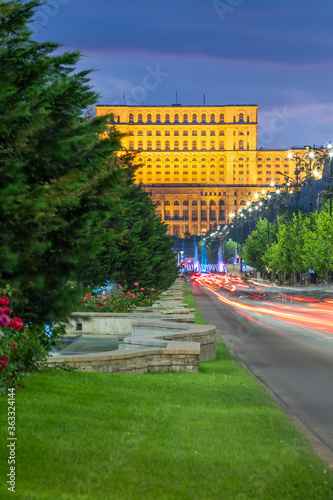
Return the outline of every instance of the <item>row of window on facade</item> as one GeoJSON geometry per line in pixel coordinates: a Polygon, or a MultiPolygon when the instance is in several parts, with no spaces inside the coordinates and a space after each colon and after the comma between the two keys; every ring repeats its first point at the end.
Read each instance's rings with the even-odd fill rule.
{"type": "MultiPolygon", "coordinates": [[[[164,221],[175,220],[191,220],[193,221],[202,220],[206,221],[208,215],[210,220],[217,220],[217,217],[220,221],[225,219],[225,210],[219,210],[218,213],[214,210],[200,210],[200,219],[198,216],[198,211],[193,209],[189,218],[188,211],[183,211],[183,215],[180,215],[179,211],[175,210],[172,216],[170,215],[170,211],[166,210],[164,216],[164,221]]],[[[161,214],[158,210],[156,215],[161,216],[161,214]]]]}
{"type": "MultiPolygon", "coordinates": [[[[218,161],[222,163],[226,163],[226,159],[224,156],[218,157],[220,156],[216,157],[213,156],[209,157],[201,156],[201,159],[196,157],[192,157],[190,160],[187,156],[181,158],[181,161],[177,156],[171,160],[167,155],[163,160],[166,162],[181,162],[179,161],[186,162],[190,162],[188,161],[195,162],[199,161],[204,162],[213,162],[218,161]]],[[[152,162],[153,158],[149,156],[145,159],[141,156],[138,158],[138,162],[148,162],[146,163],[152,162]]],[[[236,158],[232,161],[245,161],[245,157],[241,156],[238,158],[236,158]]],[[[154,161],[157,162],[162,162],[162,159],[159,155],[154,161]]],[[[246,161],[249,162],[250,157],[246,157],[246,161]]]]}
{"type": "MultiPolygon", "coordinates": [[[[190,135],[188,130],[178,131],[180,130],[174,130],[172,136],[190,136],[188,135],[196,136],[200,135],[203,136],[208,136],[206,135],[214,136],[218,135],[221,136],[225,136],[225,130],[210,130],[208,135],[207,130],[201,130],[199,135],[197,129],[192,129],[190,135]],[[182,134],[179,133],[182,132],[182,134]]],[[[147,135],[148,137],[153,136],[170,136],[171,134],[170,130],[166,130],[162,131],[158,129],[153,132],[152,130],[139,130],[135,131],[133,130],[129,130],[129,136],[133,136],[137,133],[137,136],[142,136],[147,135]],[[164,132],[164,134],[161,133],[164,132]]],[[[232,135],[244,136],[245,135],[249,136],[250,133],[247,129],[246,134],[242,131],[237,131],[233,130],[232,135]]]]}
{"type": "MultiPolygon", "coordinates": [[[[177,113],[172,116],[168,113],[163,116],[164,120],[163,123],[169,124],[172,123],[199,123],[199,118],[201,123],[208,123],[208,119],[210,123],[225,123],[225,115],[222,113],[218,115],[213,113],[209,115],[203,114],[199,115],[199,116],[195,113],[191,115],[191,122],[189,122],[189,116],[186,112],[181,116],[177,113]]],[[[145,123],[157,123],[162,123],[162,117],[160,113],[157,113],[154,117],[154,122],[153,121],[153,114],[148,113],[145,118],[145,123]]],[[[233,116],[233,123],[241,123],[250,122],[250,118],[243,113],[239,113],[238,116],[233,116]]],[[[137,120],[136,123],[144,123],[143,118],[143,114],[139,113],[137,116],[137,120]]],[[[134,123],[134,114],[130,112],[129,117],[129,122],[130,124],[134,123]]]]}
{"type": "MultiPolygon", "coordinates": [[[[217,204],[215,200],[210,200],[209,199],[208,204],[206,200],[200,200],[200,204],[197,200],[192,200],[191,203],[192,206],[198,206],[198,203],[202,206],[206,206],[208,205],[212,206],[216,206],[217,204]]],[[[225,201],[221,199],[217,202],[219,206],[225,206],[225,201]]],[[[173,206],[180,206],[180,203],[181,204],[179,200],[174,200],[173,202],[173,206]]],[[[157,200],[154,204],[158,207],[162,206],[161,200],[157,200]]],[[[171,202],[169,200],[165,200],[164,205],[165,206],[171,206],[171,202]]],[[[189,206],[189,202],[185,199],[182,203],[183,206],[189,206]]],[[[239,205],[243,205],[242,206],[246,204],[245,200],[240,200],[239,205]]],[[[234,200],[234,204],[237,205],[237,200],[234,200]]]]}
{"type": "MultiPolygon", "coordinates": [[[[169,230],[168,234],[175,236],[179,236],[180,235],[184,232],[185,233],[189,233],[189,226],[185,224],[181,226],[183,230],[180,230],[180,226],[179,225],[175,225],[169,226],[169,230]]],[[[206,232],[207,230],[207,226],[205,223],[205,225],[201,227],[201,231],[200,230],[198,232],[198,226],[196,225],[192,225],[191,232],[192,235],[199,235],[202,230],[203,231],[206,232]]],[[[213,230],[216,229],[217,224],[210,224],[209,226],[209,230],[213,230]]]]}
{"type": "MultiPolygon", "coordinates": [[[[152,141],[147,141],[146,150],[151,152],[153,149],[152,141]]],[[[191,150],[198,150],[198,145],[197,141],[192,141],[191,146],[191,150]]],[[[209,150],[216,150],[216,144],[214,140],[209,143],[209,150]]],[[[174,141],[173,147],[172,149],[176,151],[180,149],[179,141],[174,141]]],[[[138,145],[137,150],[140,151],[144,150],[144,146],[143,141],[138,141],[138,145]]],[[[184,141],[182,145],[182,150],[189,150],[189,145],[188,141],[184,141]]],[[[243,150],[245,149],[243,140],[240,140],[238,144],[238,150],[243,150]]],[[[162,149],[161,141],[156,141],[155,150],[158,151],[162,149]]],[[[170,141],[165,141],[164,150],[171,150],[171,146],[170,141]]],[[[207,145],[206,141],[201,141],[200,147],[202,151],[207,149],[207,145]]],[[[219,141],[219,150],[224,150],[225,146],[224,141],[219,141]]],[[[132,151],[134,150],[134,141],[129,141],[129,150],[132,151]]],[[[236,150],[236,143],[233,144],[233,149],[236,150]]],[[[247,149],[249,149],[249,143],[247,143],[247,149]]]]}

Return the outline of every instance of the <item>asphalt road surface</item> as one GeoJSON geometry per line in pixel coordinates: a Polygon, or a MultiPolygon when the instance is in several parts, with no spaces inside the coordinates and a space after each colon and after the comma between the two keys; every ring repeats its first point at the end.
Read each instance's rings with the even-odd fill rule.
{"type": "Polygon", "coordinates": [[[333,465],[333,310],[330,305],[326,305],[327,309],[317,304],[270,304],[242,298],[235,300],[219,290],[192,282],[190,286],[198,306],[209,324],[216,324],[218,337],[227,345],[234,359],[238,361],[263,384],[282,409],[301,430],[321,457],[329,464],[333,465]]]}

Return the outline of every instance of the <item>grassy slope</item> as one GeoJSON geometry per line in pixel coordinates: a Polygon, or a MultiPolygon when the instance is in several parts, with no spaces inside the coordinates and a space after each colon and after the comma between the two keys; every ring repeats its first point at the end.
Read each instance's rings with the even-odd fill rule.
{"type": "MultiPolygon", "coordinates": [[[[19,389],[16,396],[17,430],[17,486],[15,499],[90,500],[208,499],[327,500],[333,498],[333,474],[313,452],[299,432],[288,420],[259,385],[232,359],[224,346],[219,340],[216,361],[201,363],[199,374],[177,374],[115,375],[92,373],[50,371],[45,374],[33,374],[28,377],[25,389],[19,389]]],[[[6,490],[4,477],[8,473],[7,452],[3,443],[0,466],[1,475],[0,498],[12,498],[6,490]]],[[[6,398],[0,400],[1,443],[6,441],[6,398]]]]}

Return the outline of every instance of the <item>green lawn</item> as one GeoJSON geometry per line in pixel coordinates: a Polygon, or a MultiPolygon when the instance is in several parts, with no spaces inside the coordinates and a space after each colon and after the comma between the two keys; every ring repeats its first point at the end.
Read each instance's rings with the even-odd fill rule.
{"type": "MultiPolygon", "coordinates": [[[[24,389],[19,389],[16,394],[17,434],[16,464],[17,468],[15,499],[97,499],[109,500],[154,499],[257,499],[314,499],[333,499],[333,474],[312,451],[299,432],[282,413],[258,384],[235,362],[231,360],[223,344],[219,341],[216,361],[202,363],[198,374],[176,374],[115,375],[94,373],[64,372],[52,370],[47,373],[29,375],[24,389]]],[[[7,450],[1,454],[1,475],[0,498],[12,498],[6,490],[4,477],[8,473],[7,450]]],[[[6,399],[2,398],[0,404],[2,444],[6,442],[6,399]]]]}

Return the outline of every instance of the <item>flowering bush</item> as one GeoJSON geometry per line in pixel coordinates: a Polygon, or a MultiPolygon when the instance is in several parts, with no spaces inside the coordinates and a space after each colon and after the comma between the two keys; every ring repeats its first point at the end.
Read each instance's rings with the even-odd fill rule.
{"type": "Polygon", "coordinates": [[[0,298],[0,323],[0,394],[6,393],[7,388],[16,386],[19,381],[23,378],[26,372],[34,370],[40,370],[46,366],[46,359],[50,351],[57,345],[58,341],[64,334],[64,327],[60,326],[54,328],[51,335],[44,326],[38,325],[24,325],[22,319],[15,317],[11,317],[12,312],[9,308],[9,300],[4,296],[0,298]]]}
{"type": "Polygon", "coordinates": [[[138,282],[134,282],[132,286],[123,287],[119,286],[119,290],[116,292],[112,291],[107,293],[102,287],[96,290],[96,288],[85,290],[83,297],[78,306],[78,311],[93,312],[129,312],[138,307],[146,307],[151,306],[158,296],[158,292],[152,288],[146,289],[144,287],[140,287],[138,282]]]}

